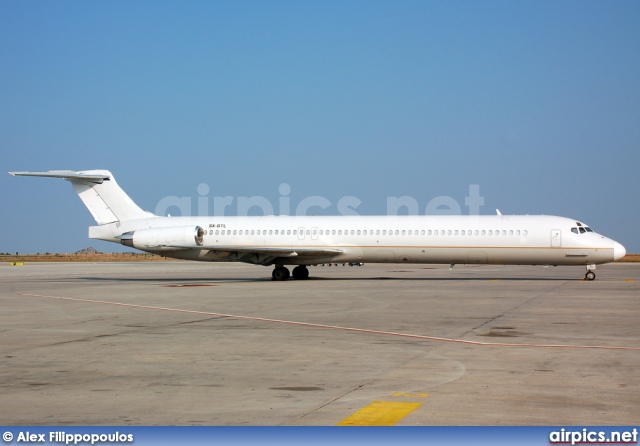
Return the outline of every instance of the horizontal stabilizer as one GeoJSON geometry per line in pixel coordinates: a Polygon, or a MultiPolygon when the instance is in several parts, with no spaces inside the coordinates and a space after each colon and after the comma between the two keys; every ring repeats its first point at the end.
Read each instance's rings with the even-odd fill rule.
{"type": "Polygon", "coordinates": [[[102,183],[105,180],[109,180],[111,175],[101,174],[96,174],[96,171],[84,172],[78,172],[67,170],[61,170],[59,171],[35,172],[7,172],[13,176],[29,176],[42,177],[59,178],[76,181],[81,181],[102,183]]]}

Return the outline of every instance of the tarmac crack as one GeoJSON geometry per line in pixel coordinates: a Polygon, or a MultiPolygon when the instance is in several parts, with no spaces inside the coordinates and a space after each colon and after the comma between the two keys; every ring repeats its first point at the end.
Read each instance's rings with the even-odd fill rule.
{"type": "Polygon", "coordinates": [[[191,321],[187,321],[161,325],[140,327],[138,330],[130,330],[109,334],[99,334],[84,338],[42,345],[38,347],[47,347],[63,345],[79,342],[88,342],[100,339],[145,332],[146,331],[155,330],[165,328],[169,328],[214,320],[225,319],[221,317],[210,317],[191,321]]]}
{"type": "Polygon", "coordinates": [[[317,406],[313,409],[296,417],[291,421],[285,423],[281,423],[281,425],[291,425],[296,422],[301,420],[314,413],[355,392],[379,380],[384,376],[394,372],[400,369],[410,363],[420,359],[425,356],[426,356],[432,352],[420,352],[420,353],[387,370],[382,372],[378,375],[373,377],[358,385],[351,388],[339,395],[324,403],[317,406]]]}
{"type": "Polygon", "coordinates": [[[529,304],[537,299],[555,291],[562,287],[566,286],[569,280],[546,291],[540,293],[526,300],[515,305],[508,309],[503,311],[499,314],[485,321],[481,324],[475,327],[473,327],[462,333],[457,336],[458,339],[461,339],[470,334],[474,333],[481,328],[496,321],[501,318],[512,312],[529,304]]]}

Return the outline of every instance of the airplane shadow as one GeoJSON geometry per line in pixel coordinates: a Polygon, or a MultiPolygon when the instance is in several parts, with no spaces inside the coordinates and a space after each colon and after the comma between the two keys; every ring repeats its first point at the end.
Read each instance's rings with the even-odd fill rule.
{"type": "MultiPolygon", "coordinates": [[[[562,278],[554,277],[506,277],[494,276],[472,277],[395,277],[383,276],[361,277],[332,277],[312,276],[300,282],[329,281],[345,281],[356,282],[360,281],[364,282],[369,281],[417,281],[436,282],[440,281],[449,282],[459,281],[470,282],[502,281],[507,282],[519,282],[528,281],[543,282],[566,281],[583,281],[585,278],[567,277],[562,278]]],[[[74,281],[130,282],[133,283],[153,283],[168,284],[163,286],[174,284],[178,287],[201,286],[229,283],[273,282],[270,276],[262,276],[264,277],[246,278],[233,277],[219,278],[211,277],[207,278],[199,277],[179,277],[145,278],[99,277],[78,277],[70,280],[74,281]]],[[[301,281],[290,278],[287,282],[297,282],[301,281]]]]}

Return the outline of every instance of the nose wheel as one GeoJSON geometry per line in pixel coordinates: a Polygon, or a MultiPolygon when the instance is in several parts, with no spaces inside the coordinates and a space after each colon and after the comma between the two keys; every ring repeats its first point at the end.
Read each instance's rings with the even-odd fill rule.
{"type": "Polygon", "coordinates": [[[273,270],[272,275],[272,280],[277,281],[283,281],[288,280],[290,276],[290,272],[289,271],[286,267],[282,266],[278,266],[273,270]]]}
{"type": "Polygon", "coordinates": [[[591,265],[587,265],[587,270],[585,276],[585,280],[586,280],[590,281],[595,280],[596,276],[595,272],[593,270],[597,269],[595,264],[589,264],[591,265]]]}

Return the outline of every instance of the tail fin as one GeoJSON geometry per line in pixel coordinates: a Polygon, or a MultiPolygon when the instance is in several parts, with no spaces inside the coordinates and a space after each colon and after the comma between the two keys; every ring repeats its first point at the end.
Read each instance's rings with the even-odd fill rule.
{"type": "Polygon", "coordinates": [[[108,170],[72,171],[63,171],[33,172],[8,172],[14,176],[28,176],[62,178],[71,182],[79,196],[91,213],[98,224],[102,225],[115,222],[154,217],[155,215],[142,209],[134,203],[132,199],[119,187],[112,174],[108,170]]]}

